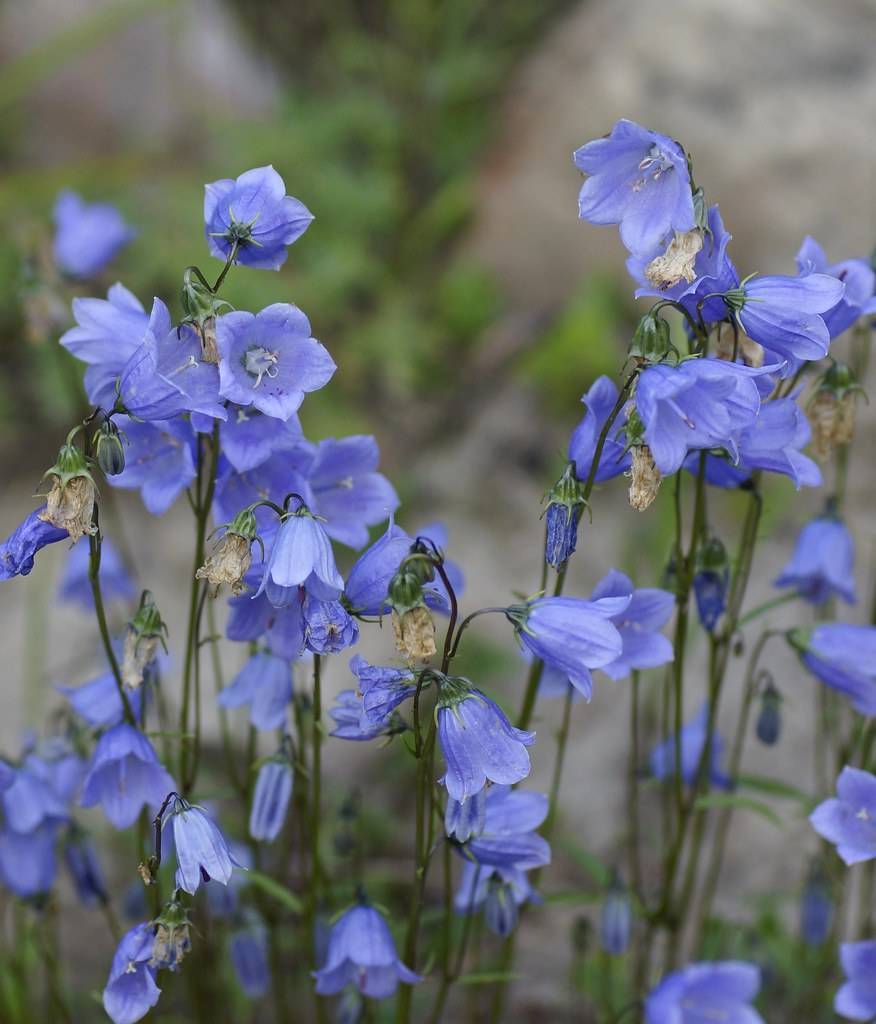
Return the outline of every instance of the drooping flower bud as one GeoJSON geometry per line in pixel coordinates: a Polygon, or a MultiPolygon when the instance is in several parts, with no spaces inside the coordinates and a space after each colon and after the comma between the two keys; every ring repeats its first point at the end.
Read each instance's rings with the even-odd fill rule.
{"type": "Polygon", "coordinates": [[[175,971],[191,948],[189,929],[190,924],[185,906],[179,900],[173,899],[166,904],[158,918],[154,922],[155,929],[150,966],[169,969],[175,971]]]}
{"type": "Polygon", "coordinates": [[[713,632],[718,621],[726,606],[726,598],[730,576],[729,561],[725,547],[718,537],[712,536],[698,554],[693,584],[699,619],[706,632],[713,632]]]}
{"type": "Polygon", "coordinates": [[[645,445],[636,445],[631,448],[632,465],[630,474],[631,478],[629,493],[629,504],[638,511],[644,511],[654,502],[662,480],[662,475],[656,466],[649,447],[645,445]]]}
{"type": "Polygon", "coordinates": [[[760,742],[768,746],[774,745],[780,736],[781,728],[781,695],[770,677],[761,695],[761,705],[756,724],[756,735],[760,742]]]}
{"type": "Polygon", "coordinates": [[[118,429],[111,420],[106,420],[97,433],[95,443],[96,457],[101,470],[106,476],[116,476],[124,471],[126,462],[123,444],[118,429]]]}
{"type": "Polygon", "coordinates": [[[834,910],[829,879],[820,861],[815,861],[808,874],[802,896],[800,908],[800,931],[803,941],[809,946],[820,946],[825,942],[830,932],[834,910]]]}
{"type": "Polygon", "coordinates": [[[47,496],[46,509],[40,515],[41,519],[60,529],[67,530],[73,542],[85,535],[92,535],[97,531],[92,522],[96,490],[83,451],[71,442],[76,430],[75,429],[60,450],[56,464],[44,475],[51,479],[51,489],[47,496]]]}
{"type": "Polygon", "coordinates": [[[835,448],[849,444],[854,436],[856,417],[856,395],[863,392],[847,364],[835,361],[824,373],[807,407],[807,412],[812,430],[812,447],[815,457],[823,461],[830,457],[835,448]]]}
{"type": "Polygon", "coordinates": [[[632,923],[632,909],[628,891],[616,872],[612,880],[602,908],[600,928],[600,939],[603,950],[610,955],[620,955],[624,953],[629,943],[632,923]]]}
{"type": "Polygon", "coordinates": [[[628,350],[628,355],[647,363],[658,363],[663,361],[669,352],[673,352],[677,358],[678,353],[671,340],[669,323],[657,313],[650,311],[640,319],[635,331],[628,350]]]}
{"type": "Polygon", "coordinates": [[[204,564],[196,572],[196,579],[206,579],[213,588],[210,596],[216,597],[222,584],[229,584],[233,595],[239,595],[246,590],[244,578],[252,563],[251,548],[253,541],[257,539],[257,523],[254,508],[248,507],[238,513],[226,529],[224,534],[211,555],[207,557],[204,564]]]}
{"type": "Polygon", "coordinates": [[[645,277],[654,288],[663,291],[683,281],[690,283],[696,280],[696,272],[694,266],[697,256],[703,247],[703,231],[699,228],[682,232],[676,231],[665,252],[651,260],[645,268],[645,277]]]}
{"type": "Polygon", "coordinates": [[[489,880],[485,902],[485,918],[488,928],[495,934],[501,937],[506,937],[514,931],[519,919],[519,910],[511,886],[500,878],[493,875],[489,880]]]}
{"type": "Polygon", "coordinates": [[[124,637],[123,654],[121,668],[122,681],[127,688],[134,690],[142,685],[146,671],[155,659],[159,643],[163,643],[163,637],[166,632],[166,627],[149,590],[145,590],[141,596],[140,605],[134,617],[129,623],[124,637]]]}
{"type": "Polygon", "coordinates": [[[582,483],[577,479],[575,462],[570,462],[563,474],[548,494],[548,504],[545,514],[546,523],[545,562],[555,568],[559,568],[576,551],[578,525],[585,503],[582,493],[582,483]]]}

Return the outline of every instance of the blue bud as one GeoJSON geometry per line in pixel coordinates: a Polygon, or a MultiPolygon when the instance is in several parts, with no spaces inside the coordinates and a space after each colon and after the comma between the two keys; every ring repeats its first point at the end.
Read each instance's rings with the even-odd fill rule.
{"type": "Polygon", "coordinates": [[[760,711],[756,723],[756,736],[764,745],[771,746],[777,742],[781,731],[781,715],[780,708],[782,697],[771,681],[769,682],[762,694],[760,711]]]}
{"type": "Polygon", "coordinates": [[[810,872],[802,896],[800,910],[800,925],[801,937],[806,944],[812,946],[822,945],[828,937],[832,923],[834,908],[830,893],[830,886],[822,868],[816,864],[810,872]]]}
{"type": "Polygon", "coordinates": [[[630,940],[632,917],[632,910],[628,892],[616,875],[612,882],[602,908],[600,927],[600,939],[603,950],[610,955],[619,955],[625,952],[630,940]]]}
{"type": "Polygon", "coordinates": [[[501,937],[506,937],[512,933],[516,927],[519,917],[518,907],[511,886],[495,877],[490,879],[485,904],[485,917],[487,925],[492,932],[501,937]]]}
{"type": "Polygon", "coordinates": [[[694,576],[693,584],[699,618],[704,629],[711,634],[725,609],[730,575],[728,558],[723,543],[716,537],[712,537],[703,548],[697,559],[697,570],[694,576]]]}

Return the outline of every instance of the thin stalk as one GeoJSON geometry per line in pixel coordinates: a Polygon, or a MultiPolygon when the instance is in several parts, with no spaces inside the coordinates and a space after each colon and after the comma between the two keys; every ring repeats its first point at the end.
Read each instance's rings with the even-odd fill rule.
{"type": "MultiPolygon", "coordinates": [[[[321,676],[322,658],[315,654],[313,658],[314,671],[313,678],[311,745],[311,797],[309,811],[310,854],[309,915],[311,927],[311,959],[316,970],[315,928],[322,878],[320,843],[321,801],[321,751],[323,734],[321,721],[322,711],[321,676]]],[[[317,1018],[320,1022],[328,1018],[324,999],[315,993],[317,1018]]]]}
{"type": "Polygon", "coordinates": [[[642,875],[639,827],[638,778],[640,753],[639,746],[640,727],[639,722],[640,674],[639,670],[633,670],[631,677],[630,695],[629,750],[627,780],[627,796],[629,809],[628,854],[628,870],[632,888],[637,900],[642,901],[642,875]]]}

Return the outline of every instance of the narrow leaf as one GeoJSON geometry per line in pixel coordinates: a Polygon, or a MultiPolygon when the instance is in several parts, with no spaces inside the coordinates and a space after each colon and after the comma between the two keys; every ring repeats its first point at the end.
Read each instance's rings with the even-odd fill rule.
{"type": "Polygon", "coordinates": [[[301,900],[285,886],[266,875],[254,869],[246,871],[246,880],[260,889],[267,895],[283,905],[296,914],[302,913],[303,907],[301,900]]]}
{"type": "Polygon", "coordinates": [[[699,797],[694,804],[695,810],[704,811],[711,809],[729,809],[750,810],[760,815],[777,827],[782,829],[783,825],[781,818],[766,804],[761,801],[734,793],[717,793],[699,797]]]}

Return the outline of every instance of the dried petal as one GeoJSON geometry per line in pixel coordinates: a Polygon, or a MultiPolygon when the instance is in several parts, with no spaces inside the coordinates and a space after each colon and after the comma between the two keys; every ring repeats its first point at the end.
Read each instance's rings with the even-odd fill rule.
{"type": "Polygon", "coordinates": [[[645,511],[655,499],[661,483],[662,477],[654,462],[651,452],[647,445],[638,445],[632,448],[632,458],[631,481],[629,493],[629,501],[631,506],[639,511],[645,511]]]}
{"type": "Polygon", "coordinates": [[[64,485],[58,476],[54,476],[51,490],[48,495],[46,509],[39,517],[57,528],[67,530],[73,543],[85,535],[93,535],[96,531],[92,519],[95,497],[95,488],[92,480],[86,476],[75,476],[64,485]]]}
{"type": "Polygon", "coordinates": [[[676,232],[664,253],[654,258],[645,268],[645,276],[650,284],[661,291],[670,288],[683,280],[689,284],[697,280],[694,266],[696,258],[703,246],[703,233],[699,228],[683,232],[676,232]]]}
{"type": "Polygon", "coordinates": [[[436,654],[435,627],[430,611],[424,606],[417,606],[400,615],[393,610],[392,620],[396,649],[411,659],[426,659],[436,654]]]}

